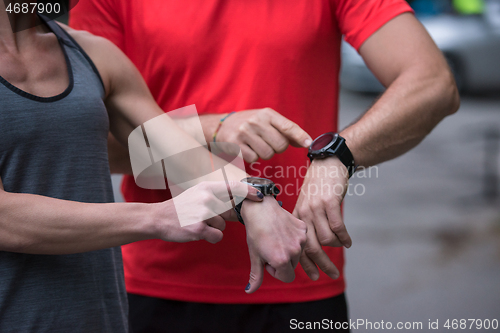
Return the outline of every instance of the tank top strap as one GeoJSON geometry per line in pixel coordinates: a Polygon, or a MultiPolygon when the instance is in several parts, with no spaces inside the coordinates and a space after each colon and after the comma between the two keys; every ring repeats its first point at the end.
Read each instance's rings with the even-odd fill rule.
{"type": "Polygon", "coordinates": [[[64,45],[71,47],[79,51],[84,57],[89,64],[101,83],[103,89],[105,90],[105,87],[99,72],[97,68],[91,59],[88,55],[78,43],[58,24],[53,20],[50,19],[43,15],[39,15],[40,19],[45,23],[56,36],[64,45]]]}

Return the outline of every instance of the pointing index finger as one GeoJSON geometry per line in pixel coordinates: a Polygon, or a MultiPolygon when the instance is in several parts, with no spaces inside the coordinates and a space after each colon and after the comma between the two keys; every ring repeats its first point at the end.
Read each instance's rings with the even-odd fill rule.
{"type": "Polygon", "coordinates": [[[271,115],[271,125],[276,128],[279,132],[287,138],[293,146],[298,147],[308,147],[312,142],[310,135],[306,132],[298,125],[280,114],[276,112],[271,115]]]}

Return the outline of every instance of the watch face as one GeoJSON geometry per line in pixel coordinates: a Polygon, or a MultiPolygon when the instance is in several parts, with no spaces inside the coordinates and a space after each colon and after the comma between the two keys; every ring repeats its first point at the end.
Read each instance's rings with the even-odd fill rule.
{"type": "Polygon", "coordinates": [[[242,180],[242,182],[244,182],[255,185],[267,185],[274,184],[274,182],[270,180],[265,178],[253,177],[247,177],[242,180]]]}
{"type": "Polygon", "coordinates": [[[312,151],[316,151],[320,150],[324,148],[330,143],[332,142],[335,136],[335,134],[333,133],[327,133],[325,134],[324,134],[315,139],[316,140],[312,143],[311,148],[312,151]]]}

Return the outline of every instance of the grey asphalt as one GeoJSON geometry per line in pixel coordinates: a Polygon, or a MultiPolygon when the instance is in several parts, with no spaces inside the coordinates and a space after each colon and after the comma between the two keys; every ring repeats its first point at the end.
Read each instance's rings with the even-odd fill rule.
{"type": "MultiPolygon", "coordinates": [[[[373,323],[390,322],[395,326],[399,322],[423,322],[421,332],[452,331],[443,327],[447,319],[500,319],[500,199],[489,200],[483,196],[485,130],[489,127],[500,131],[500,97],[467,97],[462,98],[461,108],[457,113],[445,119],[418,147],[396,159],[382,164],[367,178],[353,177],[351,186],[358,184],[357,193],[345,199],[345,222],[353,240],[353,246],[346,251],[347,296],[352,320],[365,320],[373,323]],[[429,321],[439,320],[439,330],[428,330],[429,321]]],[[[340,102],[340,126],[345,126],[354,120],[372,104],[375,97],[342,91],[340,102]]],[[[115,192],[119,201],[118,184],[119,176],[113,176],[115,192]]],[[[385,331],[359,327],[354,332],[385,331]]],[[[479,331],[466,329],[458,331],[479,331]]]]}
{"type": "MultiPolygon", "coordinates": [[[[346,197],[345,202],[345,222],[353,240],[353,247],[346,251],[347,294],[350,307],[350,316],[353,320],[362,319],[374,322],[423,322],[423,331],[429,331],[427,322],[439,320],[439,331],[449,331],[442,327],[447,319],[500,319],[500,199],[484,196],[485,131],[490,128],[500,132],[500,96],[464,96],[458,113],[444,119],[419,146],[397,159],[381,164],[378,168],[378,176],[373,170],[371,178],[354,178],[351,184],[364,184],[365,195],[346,197]]],[[[340,125],[345,126],[354,120],[373,103],[374,97],[342,91],[340,105],[340,125]]],[[[498,156],[496,174],[500,175],[498,156]]],[[[376,331],[364,328],[356,332],[376,331]]],[[[488,183],[493,188],[491,178],[488,183]]]]}

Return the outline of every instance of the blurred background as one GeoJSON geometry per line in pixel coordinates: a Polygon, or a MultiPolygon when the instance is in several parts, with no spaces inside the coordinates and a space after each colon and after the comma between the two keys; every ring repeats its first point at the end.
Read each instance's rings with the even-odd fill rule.
{"type": "MultiPolygon", "coordinates": [[[[441,326],[448,319],[500,319],[500,164],[499,160],[500,132],[500,0],[415,0],[409,1],[420,19],[445,55],[454,73],[462,95],[461,107],[458,113],[444,120],[418,147],[401,157],[381,165],[367,178],[353,177],[351,184],[363,184],[364,194],[348,196],[345,200],[345,222],[353,240],[353,247],[346,251],[347,293],[351,318],[374,321],[423,321],[425,331],[429,320],[439,319],[441,326]]],[[[342,61],[340,112],[340,126],[345,127],[363,113],[384,89],[366,67],[362,59],[353,48],[344,42],[342,61]]],[[[120,176],[114,175],[113,180],[116,200],[123,200],[119,190],[120,176]]]]}
{"type": "MultiPolygon", "coordinates": [[[[354,178],[352,184],[363,184],[366,190],[363,196],[353,196],[345,198],[345,222],[353,240],[353,247],[346,251],[347,293],[351,318],[373,321],[422,322],[426,331],[428,320],[439,320],[440,328],[449,319],[500,319],[500,164],[499,160],[500,132],[500,1],[460,0],[415,0],[410,2],[416,14],[445,55],[454,74],[461,93],[461,106],[459,112],[445,119],[420,145],[400,158],[381,164],[371,178],[354,178]]],[[[340,127],[347,126],[364,112],[384,89],[367,68],[362,59],[352,47],[343,43],[341,84],[343,88],[340,101],[340,127]]]]}
{"type": "MultiPolygon", "coordinates": [[[[351,318],[375,321],[420,321],[425,324],[438,318],[441,325],[448,319],[500,319],[500,235],[499,164],[500,94],[483,96],[463,95],[459,112],[445,119],[421,144],[407,154],[378,166],[378,175],[373,171],[371,178],[353,178],[352,184],[364,184],[365,195],[346,197],[345,202],[344,219],[353,241],[353,246],[346,251],[347,293],[351,318]]],[[[374,96],[343,90],[341,94],[341,125],[346,126],[374,102],[374,96]]]]}

